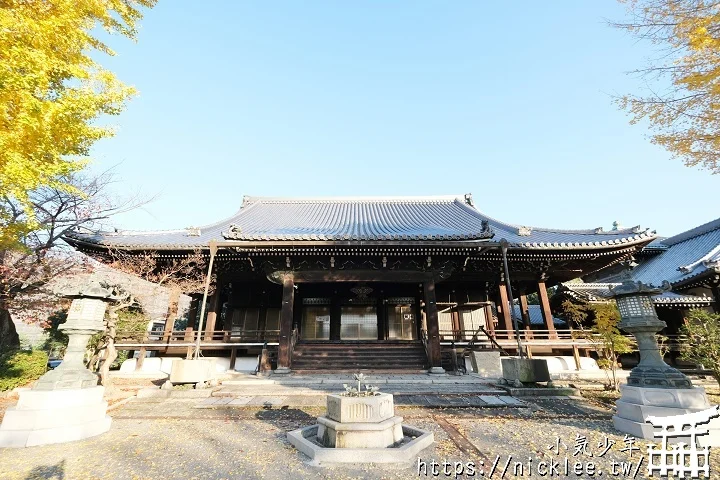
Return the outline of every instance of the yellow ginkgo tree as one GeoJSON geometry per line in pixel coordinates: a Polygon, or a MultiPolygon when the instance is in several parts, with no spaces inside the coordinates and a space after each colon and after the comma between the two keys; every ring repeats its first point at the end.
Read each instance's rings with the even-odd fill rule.
{"type": "MultiPolygon", "coordinates": [[[[142,17],[141,9],[153,7],[157,0],[0,0],[0,197],[11,198],[31,209],[28,201],[30,192],[44,186],[56,188],[73,188],[62,184],[62,179],[86,166],[90,149],[97,140],[112,136],[113,130],[95,122],[101,115],[117,115],[134,92],[91,58],[92,52],[114,53],[92,31],[100,26],[109,32],[135,39],[137,23],[142,17]]],[[[25,222],[14,222],[8,212],[0,209],[0,250],[17,246],[16,240],[33,228],[31,215],[25,222]]]]}
{"type": "Polygon", "coordinates": [[[613,25],[627,31],[637,38],[650,41],[658,47],[658,56],[647,67],[637,71],[647,82],[646,94],[638,95],[627,95],[619,98],[619,105],[630,113],[633,123],[643,120],[648,121],[652,130],[652,142],[665,148],[675,157],[681,160],[688,166],[696,166],[709,170],[715,174],[720,173],[720,2],[707,0],[620,0],[628,5],[629,21],[613,25]]]}

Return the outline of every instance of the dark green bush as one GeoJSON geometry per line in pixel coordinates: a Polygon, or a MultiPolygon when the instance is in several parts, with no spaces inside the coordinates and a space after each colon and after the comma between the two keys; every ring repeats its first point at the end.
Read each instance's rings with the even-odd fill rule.
{"type": "Polygon", "coordinates": [[[25,385],[37,379],[45,373],[48,357],[46,353],[42,351],[36,350],[30,351],[19,350],[0,355],[0,391],[10,390],[17,387],[25,385]]]}

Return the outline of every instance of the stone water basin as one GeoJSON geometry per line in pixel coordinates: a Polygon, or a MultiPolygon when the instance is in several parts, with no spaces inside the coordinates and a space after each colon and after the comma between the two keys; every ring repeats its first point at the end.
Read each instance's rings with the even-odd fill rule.
{"type": "Polygon", "coordinates": [[[421,429],[402,424],[402,417],[394,416],[394,403],[392,394],[377,393],[365,396],[327,395],[327,414],[318,418],[318,424],[289,432],[286,437],[297,449],[310,457],[311,463],[316,465],[338,463],[408,463],[422,450],[434,442],[434,434],[421,429]]]}

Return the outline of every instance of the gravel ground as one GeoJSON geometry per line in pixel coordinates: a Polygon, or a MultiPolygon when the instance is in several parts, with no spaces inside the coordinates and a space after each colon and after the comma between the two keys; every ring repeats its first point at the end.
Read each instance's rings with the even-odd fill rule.
{"type": "MultiPolygon", "coordinates": [[[[556,478],[580,478],[571,471],[577,461],[585,468],[592,462],[605,478],[631,478],[640,459],[644,458],[636,478],[647,478],[645,441],[637,441],[632,455],[619,449],[627,447],[623,436],[612,429],[611,412],[599,402],[548,398],[540,400],[529,400],[529,408],[517,409],[506,408],[486,409],[463,408],[453,409],[398,408],[396,413],[405,417],[405,423],[433,431],[436,443],[418,455],[428,472],[418,475],[418,459],[405,468],[370,465],[315,467],[306,464],[307,459],[288,444],[285,438],[286,431],[315,423],[315,419],[325,408],[311,407],[279,409],[222,407],[207,409],[194,408],[198,400],[132,401],[112,411],[114,419],[111,431],[96,438],[74,443],[16,450],[0,449],[0,478],[5,479],[281,479],[311,478],[336,479],[455,478],[454,472],[462,466],[463,472],[458,478],[488,478],[495,463],[491,478],[500,478],[506,463],[508,467],[504,478],[513,478],[516,471],[515,461],[523,461],[523,476],[528,476],[528,459],[532,457],[533,477],[541,477],[536,468],[541,461],[558,463],[556,478]],[[623,462],[632,468],[629,474],[612,475],[612,461],[623,462]],[[582,436],[587,440],[587,448],[573,456],[576,445],[583,443],[582,436]],[[570,475],[564,473],[564,457],[569,457],[570,475]],[[468,462],[474,462],[475,476],[468,476],[468,462]],[[438,462],[438,477],[432,475],[432,461],[438,462]],[[615,442],[603,456],[599,454],[609,442],[615,442]],[[442,474],[444,460],[448,462],[446,469],[451,475],[442,474]],[[549,447],[558,445],[557,453],[549,447]]],[[[710,478],[720,478],[720,452],[712,452],[711,466],[718,471],[710,478]]]]}

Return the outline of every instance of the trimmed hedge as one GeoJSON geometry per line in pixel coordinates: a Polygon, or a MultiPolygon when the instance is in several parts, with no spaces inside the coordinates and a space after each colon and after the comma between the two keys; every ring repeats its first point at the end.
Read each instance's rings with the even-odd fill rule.
{"type": "Polygon", "coordinates": [[[17,387],[23,386],[37,379],[45,373],[48,360],[48,356],[45,352],[37,350],[31,351],[18,350],[0,355],[0,391],[10,390],[17,387]]]}

